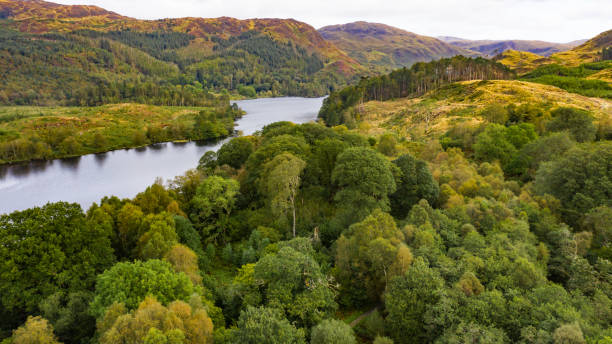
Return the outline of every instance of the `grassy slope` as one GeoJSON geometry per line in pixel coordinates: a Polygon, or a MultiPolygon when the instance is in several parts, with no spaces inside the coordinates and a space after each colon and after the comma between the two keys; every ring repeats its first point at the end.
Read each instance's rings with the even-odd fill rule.
{"type": "Polygon", "coordinates": [[[590,98],[567,92],[556,87],[533,83],[513,80],[514,81],[490,81],[486,82],[472,81],[457,83],[430,93],[420,98],[412,99],[407,98],[383,102],[374,101],[366,103],[360,108],[362,121],[359,126],[361,132],[371,135],[378,135],[383,133],[387,130],[392,130],[403,136],[418,140],[436,137],[444,133],[453,125],[460,123],[465,123],[469,125],[477,125],[484,120],[477,114],[485,107],[494,104],[504,105],[513,103],[518,104],[528,103],[540,105],[551,109],[560,106],[572,106],[592,111],[597,119],[612,118],[612,101],[596,98],[590,98]]]}
{"type": "MultiPolygon", "coordinates": [[[[195,117],[200,111],[213,109],[200,107],[171,107],[134,104],[116,104],[96,107],[24,107],[20,106],[0,107],[0,144],[17,139],[30,140],[33,136],[43,140],[51,139],[62,134],[62,130],[69,133],[81,144],[81,148],[78,152],[70,153],[53,153],[52,158],[80,155],[139,146],[157,141],[170,141],[187,139],[194,124],[195,117]],[[161,140],[150,139],[146,136],[148,128],[160,129],[164,135],[161,140]],[[96,141],[101,135],[102,141],[96,141]]],[[[5,162],[0,157],[0,163],[5,162]]]]}
{"type": "Polygon", "coordinates": [[[599,59],[602,48],[607,47],[612,45],[612,30],[603,33],[570,50],[553,54],[548,57],[533,53],[514,50],[508,50],[495,57],[495,59],[511,68],[516,70],[520,74],[528,72],[547,64],[557,64],[567,66],[577,66],[581,64],[595,62],[599,59]]]}
{"type": "Polygon", "coordinates": [[[569,66],[576,66],[585,63],[598,61],[602,48],[612,46],[612,30],[609,30],[600,34],[581,45],[571,50],[554,54],[550,58],[557,63],[569,66]]]}
{"type": "Polygon", "coordinates": [[[381,24],[362,22],[357,22],[348,24],[328,26],[318,30],[323,37],[341,49],[347,52],[349,56],[367,66],[388,69],[398,68],[411,65],[417,62],[431,60],[458,55],[472,56],[478,54],[448,44],[432,37],[422,36],[393,27],[381,24]]]}
{"type": "Polygon", "coordinates": [[[543,65],[552,63],[553,61],[549,58],[533,53],[514,50],[507,50],[502,53],[496,56],[494,59],[503,64],[514,70],[519,74],[526,73],[535,69],[543,65]]]}

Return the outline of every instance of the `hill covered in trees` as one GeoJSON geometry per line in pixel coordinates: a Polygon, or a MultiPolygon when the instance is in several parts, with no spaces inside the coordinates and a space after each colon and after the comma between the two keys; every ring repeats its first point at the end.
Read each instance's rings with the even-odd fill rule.
{"type": "Polygon", "coordinates": [[[424,62],[461,55],[470,56],[475,56],[479,54],[444,43],[436,38],[419,35],[390,26],[376,23],[361,22],[347,23],[349,24],[326,26],[318,30],[324,38],[348,53],[348,55],[358,61],[365,66],[376,69],[389,70],[404,67],[408,67],[417,62],[424,62]]]}
{"type": "Polygon", "coordinates": [[[415,97],[422,95],[443,85],[459,81],[471,80],[506,79],[512,78],[516,75],[502,64],[481,58],[472,59],[460,56],[447,59],[443,59],[426,63],[418,63],[411,67],[396,70],[386,75],[362,79],[357,85],[347,87],[339,91],[334,92],[325,100],[319,115],[328,125],[336,125],[349,123],[354,121],[356,116],[354,106],[370,100],[384,101],[396,98],[415,97]]]}
{"type": "Polygon", "coordinates": [[[124,101],[142,101],[159,105],[203,105],[186,99],[185,93],[197,94],[194,98],[206,99],[209,93],[229,92],[246,96],[257,94],[274,96],[285,95],[319,96],[347,83],[362,66],[324,39],[309,25],[292,20],[268,19],[239,20],[231,18],[206,19],[202,18],[189,18],[146,21],[126,17],[92,6],[66,6],[40,1],[15,1],[1,0],[0,5],[0,34],[3,38],[0,53],[4,62],[1,67],[0,103],[4,104],[29,105],[96,105],[124,101]]]}

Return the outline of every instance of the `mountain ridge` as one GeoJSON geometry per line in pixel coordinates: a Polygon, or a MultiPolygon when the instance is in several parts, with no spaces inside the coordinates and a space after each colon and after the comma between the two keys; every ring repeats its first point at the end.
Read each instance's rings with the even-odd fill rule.
{"type": "Polygon", "coordinates": [[[425,62],[437,59],[459,55],[476,56],[480,54],[460,48],[455,47],[432,37],[420,35],[384,24],[359,21],[351,23],[326,26],[318,29],[322,36],[344,51],[351,57],[364,65],[380,67],[388,69],[407,67],[417,62],[425,62]]]}
{"type": "MultiPolygon", "coordinates": [[[[183,94],[186,86],[212,93],[230,92],[250,96],[321,96],[336,88],[347,84],[365,70],[360,64],[325,39],[311,25],[292,19],[238,19],[229,17],[209,18],[190,17],[143,20],[123,16],[96,6],[62,5],[44,1],[0,0],[0,31],[4,38],[0,45],[0,55],[5,63],[0,66],[0,74],[6,82],[0,89],[0,103],[15,105],[102,105],[109,101],[137,100],[133,94],[126,93],[124,85],[156,94],[146,96],[142,101],[150,102],[150,96],[161,97],[154,91],[158,85],[165,94],[183,94]]],[[[159,98],[156,103],[182,104],[181,95],[177,101],[159,98]]],[[[201,95],[189,99],[209,97],[201,95]]]]}
{"type": "Polygon", "coordinates": [[[462,48],[478,52],[488,57],[492,57],[508,50],[513,50],[533,53],[544,56],[549,56],[555,53],[569,50],[587,41],[587,40],[580,40],[564,43],[559,43],[536,40],[473,40],[456,37],[446,36],[436,37],[442,40],[449,44],[462,48]]]}

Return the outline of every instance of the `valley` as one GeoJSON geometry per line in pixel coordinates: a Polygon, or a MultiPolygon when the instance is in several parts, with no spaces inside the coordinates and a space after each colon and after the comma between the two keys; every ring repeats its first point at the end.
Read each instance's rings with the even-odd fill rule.
{"type": "Polygon", "coordinates": [[[0,0],[0,344],[460,344],[612,344],[612,31],[603,26],[608,8],[584,3],[502,2],[396,3],[390,10],[377,3],[228,2],[218,3],[180,1],[169,3],[101,0],[83,2],[112,5],[116,12],[92,5],[65,5],[39,0],[0,0]],[[470,40],[454,36],[531,37],[593,37],[562,44],[533,40],[470,40]],[[196,18],[217,7],[237,17],[196,18]],[[385,22],[437,35],[427,36],[381,23],[385,22]],[[526,22],[525,3],[539,20],[526,22]],[[286,17],[298,13],[298,19],[260,18],[263,14],[286,17]],[[156,19],[181,12],[191,17],[156,19]]]}

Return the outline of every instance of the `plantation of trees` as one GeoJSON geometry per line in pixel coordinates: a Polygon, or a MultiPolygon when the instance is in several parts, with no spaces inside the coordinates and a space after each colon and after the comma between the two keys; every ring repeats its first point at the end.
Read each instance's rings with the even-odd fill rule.
{"type": "Polygon", "coordinates": [[[501,64],[480,58],[473,59],[460,56],[426,63],[422,62],[414,65],[410,68],[405,68],[394,71],[386,75],[362,79],[357,85],[345,88],[333,93],[326,99],[319,115],[328,125],[339,125],[351,120],[354,115],[346,112],[349,108],[359,103],[372,100],[383,101],[396,98],[415,97],[446,84],[460,81],[480,79],[484,80],[491,79],[508,79],[514,77],[514,73],[501,64]]]}

